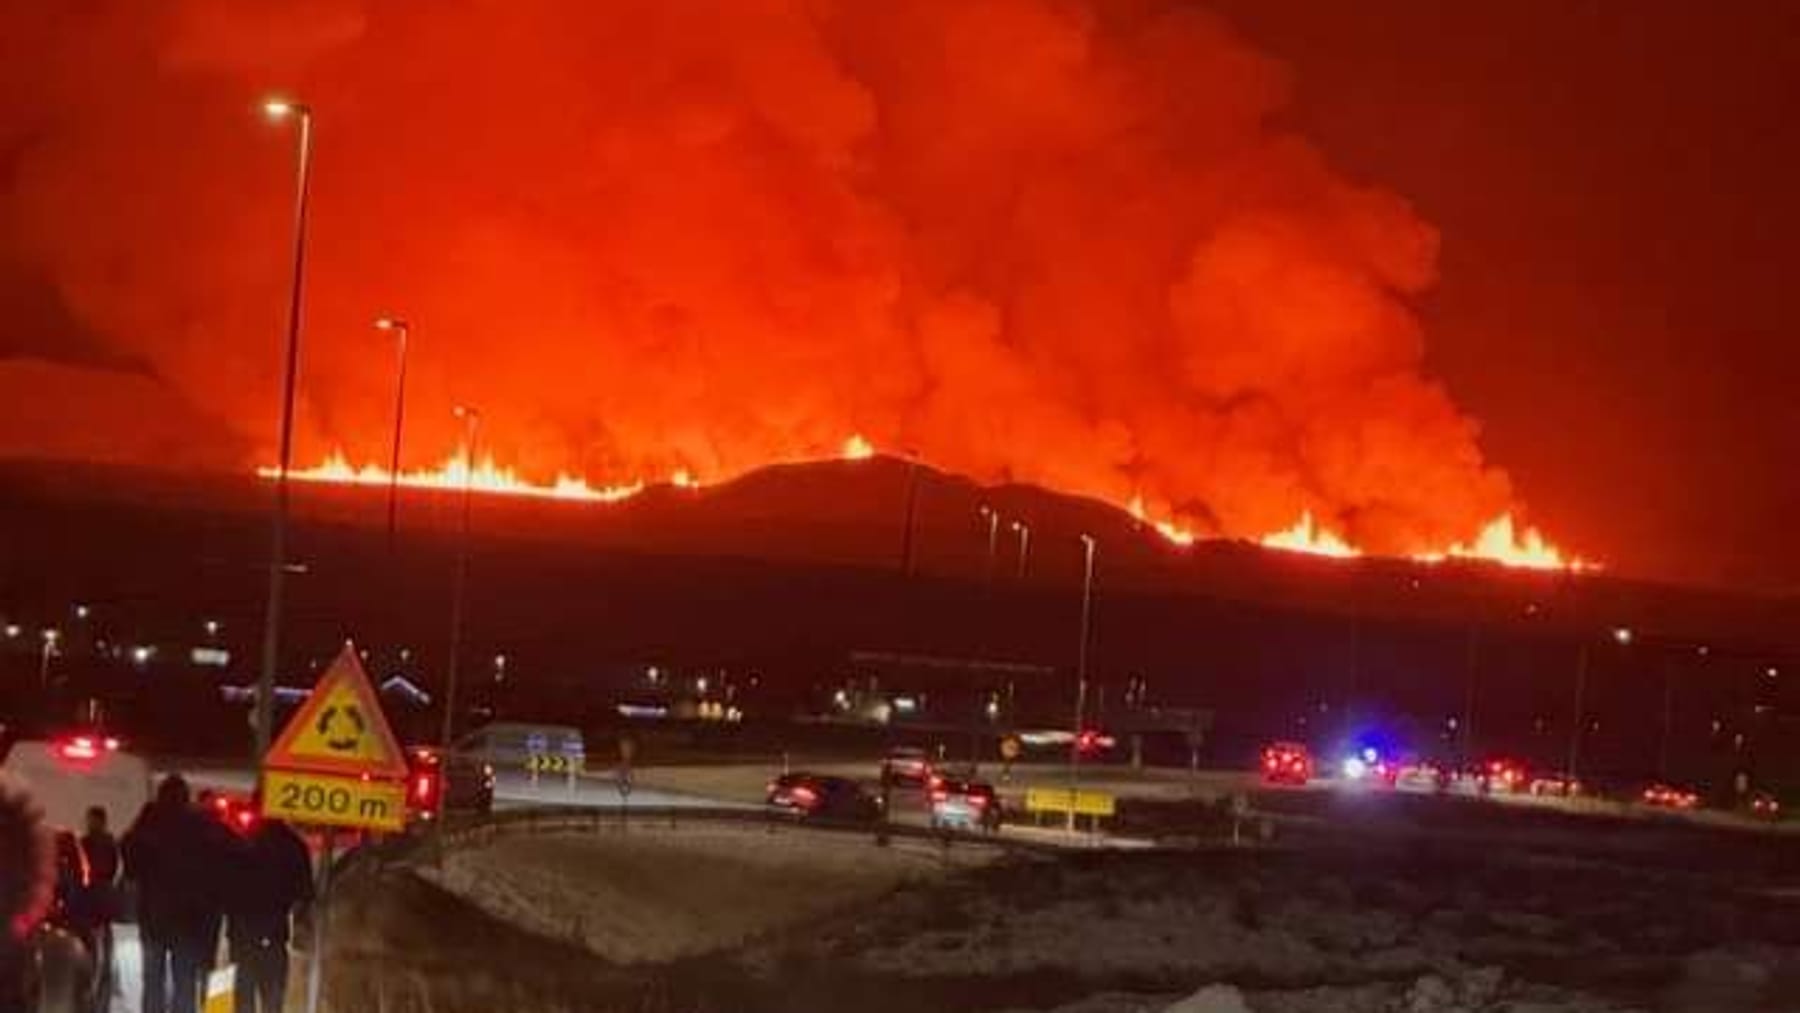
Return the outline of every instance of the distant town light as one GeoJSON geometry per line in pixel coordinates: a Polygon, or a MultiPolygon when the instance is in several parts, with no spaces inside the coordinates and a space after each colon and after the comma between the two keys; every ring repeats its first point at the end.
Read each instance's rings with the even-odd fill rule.
{"type": "Polygon", "coordinates": [[[148,645],[137,645],[132,648],[131,655],[133,663],[140,666],[147,664],[155,654],[155,647],[148,645]]]}
{"type": "Polygon", "coordinates": [[[203,625],[205,632],[208,637],[217,636],[221,629],[221,625],[219,621],[215,619],[206,619],[203,625]]]}
{"type": "Polygon", "coordinates": [[[1617,643],[1624,645],[1628,645],[1634,641],[1634,632],[1628,627],[1621,626],[1615,628],[1612,632],[1613,637],[1617,643]]]}
{"type": "Polygon", "coordinates": [[[79,620],[86,620],[90,614],[90,610],[89,606],[83,603],[76,603],[73,610],[76,618],[79,620]]]}
{"type": "Polygon", "coordinates": [[[4,634],[9,639],[15,639],[21,635],[22,629],[20,625],[16,623],[7,623],[4,628],[4,634]]]}
{"type": "Polygon", "coordinates": [[[1766,678],[1773,680],[1778,678],[1780,673],[1778,667],[1771,665],[1766,668],[1764,673],[1766,678]]]}

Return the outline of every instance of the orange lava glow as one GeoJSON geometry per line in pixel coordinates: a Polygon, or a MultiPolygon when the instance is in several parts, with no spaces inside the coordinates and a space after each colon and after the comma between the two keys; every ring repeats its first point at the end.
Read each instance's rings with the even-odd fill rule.
{"type": "Polygon", "coordinates": [[[1338,535],[1320,528],[1310,512],[1304,512],[1299,520],[1290,528],[1264,536],[1258,543],[1268,548],[1339,558],[1357,557],[1363,554],[1338,535]]]}
{"type": "Polygon", "coordinates": [[[1422,562],[1435,562],[1445,558],[1456,558],[1486,560],[1523,568],[1582,570],[1595,568],[1591,563],[1569,555],[1550,544],[1537,529],[1527,526],[1520,529],[1511,514],[1504,514],[1487,524],[1472,543],[1454,545],[1441,553],[1417,553],[1413,558],[1422,562]]]}
{"type": "MultiPolygon", "coordinates": [[[[342,452],[333,452],[320,465],[288,472],[290,480],[309,483],[387,487],[392,483],[408,489],[467,490],[490,494],[501,494],[571,501],[614,503],[633,497],[647,487],[643,481],[596,487],[581,478],[560,474],[547,484],[524,479],[511,469],[497,466],[490,456],[477,461],[471,473],[463,454],[457,453],[437,468],[403,471],[395,484],[389,470],[375,465],[352,466],[342,452]]],[[[670,485],[691,485],[691,480],[684,471],[670,478],[670,485]]],[[[258,468],[258,475],[269,480],[279,476],[279,469],[272,467],[258,468]]]]}
{"type": "MultiPolygon", "coordinates": [[[[653,483],[640,479],[595,487],[582,477],[559,474],[549,483],[533,481],[483,456],[469,473],[464,453],[458,452],[436,468],[402,471],[397,484],[402,488],[474,492],[576,502],[615,503],[634,497],[653,483]]],[[[1451,559],[1480,560],[1518,568],[1577,571],[1595,569],[1596,565],[1567,554],[1547,541],[1536,528],[1519,525],[1510,513],[1495,518],[1469,543],[1457,543],[1441,550],[1412,553],[1408,558],[1428,565],[1451,559]]],[[[1369,555],[1342,536],[1320,525],[1308,510],[1290,527],[1255,540],[1264,548],[1335,558],[1358,558],[1369,555]]],[[[381,487],[390,486],[390,471],[376,464],[352,465],[343,451],[333,451],[321,464],[289,472],[291,480],[308,483],[381,487]]],[[[1135,497],[1121,509],[1177,547],[1193,546],[1201,536],[1174,521],[1151,517],[1142,497],[1135,497]]],[[[839,457],[850,462],[874,458],[877,449],[859,434],[844,441],[839,457]]],[[[702,483],[684,468],[674,472],[664,481],[675,488],[698,489],[702,483]]],[[[280,473],[273,467],[260,467],[256,474],[270,480],[280,473]]]]}

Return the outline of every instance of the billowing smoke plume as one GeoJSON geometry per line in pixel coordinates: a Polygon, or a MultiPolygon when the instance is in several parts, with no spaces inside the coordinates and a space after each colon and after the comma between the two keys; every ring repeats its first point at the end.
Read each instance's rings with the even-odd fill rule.
{"type": "Polygon", "coordinates": [[[301,96],[318,111],[300,463],[341,445],[354,459],[380,460],[389,428],[392,345],[369,322],[392,312],[415,321],[410,461],[443,459],[457,441],[452,402],[480,404],[496,456],[531,473],[581,472],[597,482],[688,471],[713,480],[774,460],[833,455],[850,433],[984,480],[1013,479],[1145,506],[1207,532],[1259,536],[1308,511],[1370,548],[1404,550],[1463,539],[1510,504],[1506,477],[1483,463],[1473,424],[1421,370],[1422,337],[1407,300],[1432,283],[1437,237],[1397,196],[1341,178],[1307,142],[1280,127],[1287,76],[1214,17],[1183,0],[504,0],[11,3],[0,16],[0,182],[9,260],[49,278],[96,348],[53,367],[0,361],[0,446],[67,445],[42,429],[87,426],[97,445],[168,458],[168,425],[236,464],[269,456],[288,252],[294,133],[256,114],[268,91],[301,96]]]}

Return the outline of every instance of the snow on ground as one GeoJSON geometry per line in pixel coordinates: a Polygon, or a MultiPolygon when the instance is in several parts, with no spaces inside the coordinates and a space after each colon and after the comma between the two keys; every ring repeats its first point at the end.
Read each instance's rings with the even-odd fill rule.
{"type": "MultiPolygon", "coordinates": [[[[794,949],[842,962],[859,974],[896,980],[987,982],[999,995],[1049,979],[1068,983],[1056,1002],[995,1002],[980,1008],[1085,1013],[1179,1013],[1232,1009],[1227,991],[1195,994],[1190,990],[1209,982],[1237,987],[1247,1013],[1605,1013],[1652,1008],[1677,1011],[1800,1010],[1800,924],[1703,884],[1616,876],[1594,870],[1529,866],[1410,867],[1268,856],[1259,859],[1113,855],[1095,859],[1010,863],[982,872],[980,889],[902,890],[876,915],[823,928],[794,949]],[[1719,941],[1759,934],[1781,941],[1719,949],[1719,941]]],[[[796,963],[791,955],[760,958],[762,967],[796,963]]]]}
{"type": "Polygon", "coordinates": [[[451,851],[440,869],[422,868],[420,874],[504,921],[534,933],[572,942],[617,963],[663,962],[737,945],[768,931],[806,921],[873,898],[905,883],[984,863],[994,857],[993,849],[963,846],[947,851],[935,845],[899,840],[879,848],[868,835],[814,831],[788,826],[687,825],[676,829],[644,823],[623,832],[502,837],[483,848],[451,851]]]}

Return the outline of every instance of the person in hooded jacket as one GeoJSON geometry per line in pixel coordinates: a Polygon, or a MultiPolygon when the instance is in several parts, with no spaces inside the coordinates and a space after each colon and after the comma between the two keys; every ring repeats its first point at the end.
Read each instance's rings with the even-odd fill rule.
{"type": "Polygon", "coordinates": [[[236,965],[235,1013],[279,1013],[283,1008],[288,976],[290,926],[294,915],[313,899],[313,883],[310,854],[303,840],[284,821],[264,819],[253,828],[237,854],[233,868],[232,887],[226,904],[227,932],[232,962],[236,965]]]}
{"type": "Polygon", "coordinates": [[[177,774],[163,779],[152,802],[146,805],[120,843],[126,878],[136,883],[143,970],[143,1013],[196,1013],[204,975],[212,967],[227,885],[220,873],[231,866],[235,844],[224,825],[193,807],[187,783],[177,774]]]}

